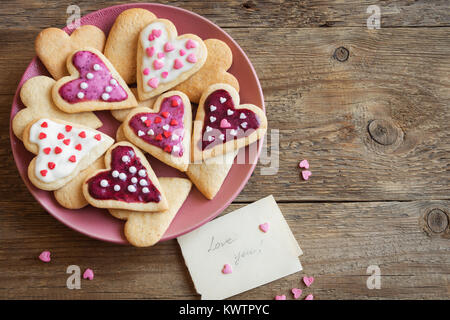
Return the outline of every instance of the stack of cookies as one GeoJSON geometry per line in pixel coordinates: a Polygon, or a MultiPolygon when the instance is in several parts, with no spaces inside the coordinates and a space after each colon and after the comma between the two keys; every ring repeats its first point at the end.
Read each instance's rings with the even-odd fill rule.
{"type": "Polygon", "coordinates": [[[158,18],[146,9],[131,9],[122,12],[117,18],[107,38],[99,28],[89,25],[81,26],[69,36],[63,30],[52,28],[43,30],[36,40],[36,53],[52,77],[40,76],[29,79],[21,89],[20,95],[25,108],[16,114],[13,120],[13,132],[35,156],[28,166],[28,178],[37,188],[54,192],[56,200],[65,208],[78,209],[88,205],[107,209],[114,217],[126,220],[125,234],[130,243],[136,246],[149,246],[158,242],[188,196],[193,182],[206,199],[213,199],[219,191],[231,167],[238,150],[264,136],[267,126],[267,120],[261,108],[250,104],[240,105],[238,80],[227,71],[232,63],[232,52],[225,43],[216,39],[203,40],[194,34],[179,34],[171,21],[158,18]],[[146,157],[145,153],[186,174],[188,178],[157,177],[146,157]],[[93,111],[110,110],[114,118],[121,122],[114,138],[96,130],[103,124],[93,111]],[[195,120],[191,103],[198,104],[195,120]]]}

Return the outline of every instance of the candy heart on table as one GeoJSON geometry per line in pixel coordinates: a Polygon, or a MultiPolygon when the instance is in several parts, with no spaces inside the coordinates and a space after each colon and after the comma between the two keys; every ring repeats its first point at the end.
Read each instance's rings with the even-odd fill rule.
{"type": "Polygon", "coordinates": [[[94,273],[92,269],[88,268],[87,268],[83,274],[83,279],[93,280],[94,278],[94,273]]]}
{"type": "Polygon", "coordinates": [[[207,48],[201,39],[197,36],[193,34],[185,34],[178,37],[176,28],[170,20],[162,19],[156,19],[142,30],[139,36],[137,54],[137,84],[139,99],[145,100],[158,95],[172,88],[178,84],[184,81],[197,72],[205,63],[207,56],[207,48]]]}
{"type": "Polygon", "coordinates": [[[120,209],[149,212],[166,210],[168,207],[167,201],[157,178],[153,170],[144,155],[138,148],[127,142],[118,142],[112,146],[105,155],[105,164],[106,170],[99,170],[87,177],[83,184],[83,193],[87,201],[95,207],[113,209],[120,209]]]}
{"type": "Polygon", "coordinates": [[[52,78],[44,76],[37,76],[27,80],[23,85],[20,91],[20,96],[23,103],[26,107],[18,112],[14,117],[12,123],[13,133],[21,140],[23,139],[23,132],[25,128],[31,121],[46,117],[85,125],[86,126],[94,128],[98,128],[102,126],[102,123],[93,112],[85,112],[74,114],[65,113],[56,107],[53,102],[51,92],[55,82],[52,78]]]}
{"type": "Polygon", "coordinates": [[[275,300],[286,300],[286,296],[284,295],[277,295],[275,298],[275,300]]]}
{"type": "Polygon", "coordinates": [[[152,12],[145,9],[139,8],[133,8],[124,11],[117,17],[108,35],[105,47],[104,54],[114,66],[127,84],[131,84],[136,82],[136,54],[139,34],[142,29],[157,18],[152,12]]]}
{"type": "Polygon", "coordinates": [[[208,53],[206,61],[202,68],[199,71],[189,78],[175,87],[174,90],[178,90],[186,93],[191,102],[198,103],[203,92],[211,85],[217,83],[226,83],[234,87],[239,92],[239,81],[231,74],[226,71],[232,66],[232,52],[226,43],[217,39],[208,39],[204,41],[208,53]]]}
{"type": "Polygon", "coordinates": [[[302,290],[297,288],[293,288],[291,291],[295,299],[297,299],[301,296],[302,292],[302,290]]]}
{"type": "Polygon", "coordinates": [[[186,171],[188,167],[190,158],[192,116],[191,105],[189,99],[184,93],[177,91],[170,91],[161,95],[154,104],[153,109],[143,108],[136,108],[132,110],[124,121],[123,132],[126,138],[131,142],[161,161],[181,171],[186,171]]]}
{"type": "Polygon", "coordinates": [[[311,277],[304,276],[303,279],[303,281],[307,287],[310,287],[314,281],[314,277],[311,276],[311,277]]]}
{"type": "Polygon", "coordinates": [[[299,163],[299,167],[302,168],[309,169],[309,164],[308,160],[305,159],[303,160],[299,163]]]}
{"type": "Polygon", "coordinates": [[[222,269],[222,273],[225,274],[231,274],[232,272],[232,268],[230,264],[225,264],[222,269]]]}
{"type": "Polygon", "coordinates": [[[308,294],[305,298],[304,300],[314,300],[314,296],[312,294],[308,294]]]}
{"type": "Polygon", "coordinates": [[[39,258],[41,261],[46,262],[46,263],[51,261],[51,256],[50,258],[51,253],[48,251],[43,251],[39,256],[39,258]]]}
{"type": "Polygon", "coordinates": [[[180,178],[171,178],[163,177],[158,179],[165,193],[168,203],[169,208],[163,211],[146,213],[134,211],[115,209],[109,209],[110,214],[118,219],[127,220],[124,229],[124,233],[128,241],[133,245],[139,247],[145,247],[154,245],[160,240],[188,196],[193,184],[188,179],[180,178]]]}
{"type": "Polygon", "coordinates": [[[28,175],[32,183],[37,187],[44,190],[56,190],[61,188],[78,175],[78,173],[88,167],[105,152],[115,142],[112,138],[94,129],[76,124],[54,119],[48,119],[44,118],[33,121],[25,128],[23,136],[24,144],[27,150],[38,155],[30,163],[28,169],[28,175]]]}
{"type": "Polygon", "coordinates": [[[47,28],[40,32],[35,41],[35,49],[38,56],[54,79],[58,80],[62,77],[69,74],[66,67],[66,61],[73,51],[77,50],[83,47],[91,47],[103,52],[106,39],[105,35],[102,30],[95,26],[91,25],[84,25],[73,31],[70,36],[63,30],[56,28],[47,28]]]}
{"type": "Polygon", "coordinates": [[[264,111],[260,108],[251,104],[247,104],[239,105],[240,100],[238,92],[231,86],[227,84],[214,84],[207,89],[203,94],[200,100],[194,124],[192,140],[192,160],[195,162],[213,157],[233,151],[241,148],[256,141],[265,135],[267,127],[267,120],[264,111]]]}
{"type": "Polygon", "coordinates": [[[267,233],[269,229],[269,225],[270,226],[268,222],[262,224],[261,225],[260,223],[259,228],[262,232],[267,233]]]}
{"type": "Polygon", "coordinates": [[[52,97],[55,104],[59,109],[69,113],[75,113],[85,111],[126,109],[137,106],[137,101],[133,94],[113,66],[101,52],[93,48],[82,48],[68,57],[67,61],[67,65],[70,75],[62,78],[57,81],[52,90],[52,97]]]}
{"type": "Polygon", "coordinates": [[[312,175],[311,171],[307,170],[303,170],[301,174],[302,174],[302,177],[304,180],[308,180],[311,175],[312,175]]]}

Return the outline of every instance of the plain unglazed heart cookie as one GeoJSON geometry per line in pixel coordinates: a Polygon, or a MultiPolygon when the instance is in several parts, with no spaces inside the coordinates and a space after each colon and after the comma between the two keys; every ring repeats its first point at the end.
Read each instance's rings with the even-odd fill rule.
{"type": "MultiPolygon", "coordinates": [[[[134,108],[129,108],[131,109],[127,109],[111,110],[111,112],[112,116],[117,120],[121,122],[123,122],[127,116],[134,108]]],[[[157,98],[158,97],[154,97],[147,100],[142,101],[138,100],[138,104],[137,107],[141,107],[152,108],[157,98]]],[[[130,89],[135,96],[136,97],[138,97],[136,88],[130,88],[130,89]]]]}
{"type": "Polygon", "coordinates": [[[67,57],[72,54],[73,51],[85,47],[92,47],[102,52],[105,45],[106,37],[102,30],[95,26],[91,25],[84,25],[73,31],[70,36],[63,30],[56,28],[47,28],[40,32],[35,41],[35,50],[38,56],[54,79],[58,80],[62,77],[68,74],[66,63],[67,57]]]}
{"type": "Polygon", "coordinates": [[[143,28],[156,19],[156,16],[151,12],[145,9],[139,8],[133,8],[124,11],[117,17],[109,33],[106,43],[104,53],[105,55],[116,68],[119,73],[127,84],[131,84],[136,82],[136,53],[139,34],[143,28]]]}
{"type": "Polygon", "coordinates": [[[53,101],[58,108],[69,113],[75,113],[83,111],[110,110],[131,108],[137,106],[137,100],[124,81],[117,72],[114,67],[101,52],[93,48],[83,48],[72,53],[67,59],[67,67],[71,76],[63,77],[57,81],[52,90],[53,101]]]}
{"type": "Polygon", "coordinates": [[[82,191],[82,187],[83,183],[87,176],[91,175],[93,172],[104,168],[104,161],[103,156],[98,159],[87,168],[83,170],[75,177],[69,182],[61,188],[53,192],[57,202],[62,206],[69,209],[79,209],[84,207],[89,204],[86,200],[82,191]]]}
{"type": "Polygon", "coordinates": [[[31,122],[24,131],[23,140],[25,146],[27,150],[37,155],[30,163],[28,169],[28,175],[32,183],[37,187],[44,190],[56,190],[62,187],[78,175],[78,173],[88,167],[97,159],[105,153],[106,151],[114,142],[112,138],[101,132],[88,127],[55,119],[42,118],[31,122]]]}
{"type": "Polygon", "coordinates": [[[127,239],[132,245],[139,247],[145,247],[154,245],[160,240],[166,231],[187,198],[193,184],[188,179],[180,178],[166,178],[164,177],[159,179],[161,185],[167,197],[169,207],[167,210],[158,212],[141,212],[113,209],[109,209],[109,213],[118,219],[127,220],[124,228],[124,232],[127,239]]]}
{"type": "Polygon", "coordinates": [[[225,83],[231,85],[239,92],[239,81],[231,74],[226,71],[231,67],[233,58],[231,50],[225,42],[217,39],[208,39],[204,41],[207,48],[208,54],[206,61],[202,68],[190,78],[173,88],[174,90],[178,90],[186,93],[192,103],[198,103],[203,92],[211,85],[217,83],[225,83]]]}
{"type": "Polygon", "coordinates": [[[168,206],[166,198],[154,172],[144,155],[139,149],[128,142],[118,142],[111,147],[107,152],[105,156],[105,164],[106,170],[100,170],[95,172],[87,178],[83,184],[83,193],[87,201],[95,207],[113,209],[120,209],[149,212],[166,210],[168,206]]]}
{"type": "Polygon", "coordinates": [[[238,151],[235,150],[227,154],[218,156],[214,158],[210,158],[198,164],[194,162],[190,164],[186,173],[189,178],[203,195],[208,199],[213,199],[220,189],[232,166],[235,158],[238,151]]]}
{"type": "Polygon", "coordinates": [[[192,140],[192,160],[196,162],[228,153],[241,148],[263,137],[267,128],[267,120],[265,114],[262,109],[257,106],[250,104],[244,104],[240,105],[240,98],[238,92],[231,86],[227,84],[214,84],[207,89],[202,95],[197,111],[196,118],[194,124],[192,140]]]}
{"type": "Polygon", "coordinates": [[[94,128],[98,128],[102,126],[102,123],[93,112],[85,112],[74,114],[65,113],[55,106],[52,99],[52,88],[56,81],[46,76],[37,76],[27,80],[23,85],[20,92],[20,96],[23,103],[26,107],[18,112],[13,119],[12,126],[14,134],[22,141],[23,132],[26,126],[32,121],[43,117],[56,119],[81,124],[94,128]]]}
{"type": "Polygon", "coordinates": [[[177,31],[174,25],[169,20],[163,19],[157,19],[148,25],[141,31],[138,42],[137,57],[137,84],[139,99],[145,100],[158,95],[172,88],[178,84],[184,81],[197,72],[205,63],[207,56],[207,49],[203,41],[197,36],[193,34],[185,34],[177,37],[177,31]]]}
{"type": "Polygon", "coordinates": [[[131,142],[161,161],[181,171],[186,171],[190,160],[190,142],[192,123],[192,113],[190,101],[186,95],[179,91],[170,91],[159,96],[152,109],[144,108],[136,108],[128,115],[124,122],[123,132],[127,140],[131,142]]]}

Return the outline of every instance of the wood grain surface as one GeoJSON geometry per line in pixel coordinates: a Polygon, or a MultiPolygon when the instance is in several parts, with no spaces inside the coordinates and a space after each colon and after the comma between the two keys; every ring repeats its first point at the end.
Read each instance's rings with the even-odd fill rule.
{"type": "MultiPolygon", "coordinates": [[[[233,1],[160,1],[203,15],[226,30],[242,47],[254,65],[263,87],[270,129],[279,131],[279,168],[276,175],[262,175],[261,170],[268,165],[259,163],[247,185],[226,213],[273,193],[304,253],[302,260],[304,271],[234,297],[238,299],[270,299],[279,294],[288,294],[291,287],[305,288],[300,282],[303,275],[314,275],[317,281],[303,293],[313,293],[317,299],[450,299],[450,234],[448,217],[450,213],[450,7],[448,1],[233,1]],[[381,6],[381,30],[366,29],[367,7],[375,4],[381,6]],[[368,265],[379,265],[382,275],[381,290],[369,290],[366,285],[368,265]],[[298,161],[309,159],[312,176],[307,182],[301,180],[298,161]]],[[[198,299],[176,240],[167,241],[150,248],[141,249],[105,243],[88,238],[62,225],[43,210],[29,193],[19,176],[11,154],[9,138],[9,114],[13,96],[22,74],[34,54],[33,41],[41,29],[52,26],[63,27],[67,18],[66,9],[70,1],[17,1],[2,1],[0,8],[0,114],[2,123],[0,132],[0,298],[36,299],[104,299],[198,299]],[[94,269],[96,278],[92,281],[82,280],[82,290],[68,290],[66,268],[72,264],[94,269]],[[44,264],[36,258],[45,249],[52,250],[52,263],[44,264]]],[[[84,15],[122,1],[76,1],[84,15]]],[[[268,146],[274,141],[269,133],[268,146]]]]}

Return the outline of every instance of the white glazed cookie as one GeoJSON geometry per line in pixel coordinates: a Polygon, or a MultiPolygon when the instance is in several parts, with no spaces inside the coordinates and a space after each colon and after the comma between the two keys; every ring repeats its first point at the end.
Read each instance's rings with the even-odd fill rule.
{"type": "Polygon", "coordinates": [[[154,245],[159,241],[166,231],[188,196],[191,189],[192,184],[188,179],[180,178],[160,178],[160,183],[166,195],[169,206],[167,210],[159,212],[141,212],[113,209],[109,209],[111,215],[119,219],[127,220],[124,230],[125,235],[128,241],[133,245],[139,247],[145,247],[154,245]]]}
{"type": "Polygon", "coordinates": [[[154,97],[172,88],[178,84],[184,81],[197,72],[205,63],[207,56],[207,48],[203,42],[198,36],[191,34],[185,34],[177,37],[177,31],[174,25],[169,20],[163,19],[157,19],[148,25],[141,31],[138,42],[137,57],[137,84],[139,99],[144,100],[154,97]]]}
{"type": "Polygon", "coordinates": [[[31,152],[37,155],[30,163],[28,169],[28,175],[32,183],[37,187],[44,190],[56,190],[62,187],[78,175],[78,173],[89,166],[105,152],[113,144],[114,140],[105,134],[91,128],[55,119],[44,119],[36,120],[30,123],[24,131],[23,139],[25,147],[31,152]]]}

